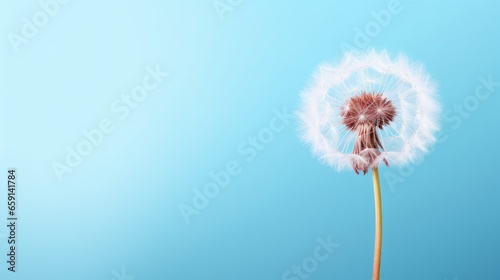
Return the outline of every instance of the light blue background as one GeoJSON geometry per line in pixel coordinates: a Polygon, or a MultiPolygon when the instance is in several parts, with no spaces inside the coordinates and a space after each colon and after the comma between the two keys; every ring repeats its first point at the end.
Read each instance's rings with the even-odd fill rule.
{"type": "MultiPolygon", "coordinates": [[[[1,249],[0,279],[114,279],[113,272],[124,270],[135,279],[281,279],[285,271],[313,254],[317,238],[330,236],[340,247],[310,275],[310,279],[370,279],[373,253],[373,194],[370,176],[356,176],[352,172],[338,173],[314,159],[296,135],[295,119],[248,163],[238,149],[239,144],[267,127],[275,109],[296,110],[300,94],[318,63],[342,56],[341,43],[354,44],[355,28],[363,29],[374,19],[370,12],[386,9],[389,1],[245,1],[219,18],[210,1],[70,1],[16,53],[8,39],[9,32],[20,34],[24,16],[30,18],[40,9],[38,1],[2,0],[0,6],[0,105],[0,173],[14,166],[18,173],[18,273],[7,272],[5,226],[0,227],[1,249]],[[83,139],[82,130],[96,128],[102,118],[111,118],[117,127],[74,171],[59,182],[50,165],[55,161],[64,162],[66,145],[74,147],[83,139]],[[210,181],[209,172],[222,170],[231,159],[241,163],[242,172],[187,225],[178,209],[179,203],[192,204],[193,188],[201,188],[210,181]],[[172,74],[122,122],[110,109],[111,103],[140,83],[148,67],[157,65],[172,74]]],[[[481,76],[500,81],[499,25],[498,12],[500,5],[493,1],[401,1],[402,10],[370,40],[370,47],[404,53],[423,64],[439,85],[440,97],[447,117],[443,119],[443,140],[421,164],[404,171],[381,169],[384,212],[384,233],[382,279],[461,279],[500,280],[500,195],[498,179],[500,87],[458,124],[457,114],[448,112],[472,97],[481,76]],[[386,174],[392,174],[405,182],[389,183],[386,174]]],[[[7,190],[0,191],[1,225],[5,224],[7,190]]]]}

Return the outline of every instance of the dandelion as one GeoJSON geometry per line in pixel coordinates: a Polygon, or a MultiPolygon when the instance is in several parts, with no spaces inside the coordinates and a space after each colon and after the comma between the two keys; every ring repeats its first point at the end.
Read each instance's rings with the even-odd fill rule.
{"type": "Polygon", "coordinates": [[[436,134],[439,128],[437,121],[441,107],[436,100],[436,88],[421,64],[411,62],[402,54],[393,59],[385,52],[377,52],[373,50],[366,52],[347,52],[338,65],[322,64],[313,77],[311,84],[302,94],[302,106],[298,113],[300,122],[299,133],[303,141],[310,145],[313,153],[323,162],[339,170],[351,169],[358,174],[366,174],[371,168],[373,177],[375,205],[375,247],[372,279],[379,279],[380,271],[382,231],[382,216],[381,195],[378,171],[378,166],[382,163],[388,166],[403,166],[421,158],[436,140],[436,134]]]}

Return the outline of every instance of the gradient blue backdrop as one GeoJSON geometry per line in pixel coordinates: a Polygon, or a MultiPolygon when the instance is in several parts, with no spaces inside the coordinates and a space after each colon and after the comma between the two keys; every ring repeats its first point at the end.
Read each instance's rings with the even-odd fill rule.
{"type": "MultiPolygon", "coordinates": [[[[0,1],[0,104],[0,175],[13,166],[18,171],[18,273],[9,273],[6,264],[6,226],[0,227],[0,279],[104,279],[114,279],[123,270],[137,279],[281,279],[284,272],[313,254],[317,238],[330,236],[340,247],[310,275],[310,279],[370,279],[373,250],[373,196],[370,176],[355,176],[352,172],[338,173],[314,159],[296,135],[294,119],[249,163],[237,146],[267,127],[275,109],[293,112],[299,103],[299,94],[320,62],[340,58],[343,43],[355,45],[356,28],[365,29],[374,19],[371,12],[386,9],[389,1],[246,1],[234,5],[221,20],[210,1],[73,1],[61,6],[57,14],[16,52],[9,40],[10,32],[21,33],[24,17],[30,18],[41,9],[37,0],[0,1]],[[50,164],[64,161],[67,146],[75,147],[84,137],[81,130],[96,128],[103,117],[113,119],[116,129],[60,183],[50,164]],[[187,225],[178,208],[181,203],[192,204],[193,188],[201,188],[211,180],[209,172],[222,170],[230,160],[238,160],[243,170],[187,225]],[[158,66],[172,74],[122,121],[110,109],[110,104],[142,81],[148,66],[158,66]]],[[[404,53],[425,65],[438,84],[444,111],[442,140],[420,165],[404,170],[381,169],[384,212],[382,279],[461,279],[500,280],[500,195],[498,179],[500,86],[463,117],[453,111],[455,106],[472,100],[481,75],[500,82],[498,2],[400,1],[401,13],[393,14],[389,24],[369,39],[369,47],[404,53]],[[397,182],[387,180],[387,176],[397,176],[397,182]]],[[[0,193],[0,224],[6,223],[6,182],[0,193]]]]}

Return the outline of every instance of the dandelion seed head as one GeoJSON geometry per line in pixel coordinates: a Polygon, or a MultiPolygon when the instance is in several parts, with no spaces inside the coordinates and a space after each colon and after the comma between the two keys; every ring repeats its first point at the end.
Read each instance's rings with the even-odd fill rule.
{"type": "Polygon", "coordinates": [[[298,113],[300,125],[299,132],[302,140],[311,146],[313,154],[326,163],[341,170],[348,168],[365,173],[371,167],[377,166],[380,162],[402,166],[420,158],[436,140],[435,136],[439,128],[437,120],[440,112],[440,105],[435,99],[435,87],[428,75],[420,64],[412,63],[403,55],[392,58],[385,52],[372,51],[365,52],[348,52],[338,64],[322,64],[314,75],[312,84],[302,93],[302,105],[298,113]],[[336,73],[342,73],[340,79],[336,73]]]}

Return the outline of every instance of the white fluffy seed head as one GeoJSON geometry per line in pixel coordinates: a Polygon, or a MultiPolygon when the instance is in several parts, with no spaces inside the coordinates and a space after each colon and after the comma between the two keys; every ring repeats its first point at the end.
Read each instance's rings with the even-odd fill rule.
{"type": "Polygon", "coordinates": [[[436,99],[436,87],[420,63],[410,63],[407,57],[401,54],[393,59],[385,51],[381,52],[372,50],[365,52],[348,52],[338,64],[321,64],[314,74],[309,87],[301,93],[301,107],[298,112],[299,124],[299,133],[302,140],[311,146],[313,154],[325,163],[340,170],[349,169],[357,162],[367,161],[364,157],[353,153],[353,149],[356,133],[346,128],[342,121],[341,113],[350,98],[365,92],[379,93],[392,102],[396,110],[396,116],[390,124],[377,131],[384,148],[373,163],[374,167],[384,160],[393,165],[400,166],[419,160],[436,140],[436,134],[439,129],[438,119],[440,112],[440,105],[436,99]]]}

